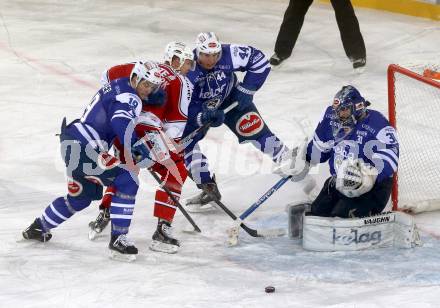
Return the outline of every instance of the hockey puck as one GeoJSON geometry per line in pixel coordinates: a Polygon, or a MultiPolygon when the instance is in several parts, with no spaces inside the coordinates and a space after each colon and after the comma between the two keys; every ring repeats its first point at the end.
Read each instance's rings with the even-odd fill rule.
{"type": "Polygon", "coordinates": [[[265,286],[265,292],[268,293],[274,293],[275,291],[275,287],[271,286],[267,286],[266,288],[265,286]]]}

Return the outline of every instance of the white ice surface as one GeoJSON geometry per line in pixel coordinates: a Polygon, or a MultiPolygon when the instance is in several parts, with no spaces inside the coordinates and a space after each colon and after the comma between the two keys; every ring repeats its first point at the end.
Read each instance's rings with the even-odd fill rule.
{"type": "MultiPolygon", "coordinates": [[[[160,59],[165,44],[172,40],[183,40],[191,44],[199,31],[215,30],[224,42],[247,43],[260,48],[270,57],[287,2],[255,0],[228,1],[68,1],[4,1],[0,2],[0,109],[1,113],[0,142],[0,307],[325,307],[440,307],[440,214],[427,212],[416,217],[423,232],[424,246],[413,250],[386,249],[366,252],[334,253],[314,253],[305,251],[287,238],[263,240],[241,234],[241,245],[235,248],[227,248],[225,230],[231,226],[231,220],[221,212],[193,216],[204,232],[200,235],[182,233],[190,227],[179,212],[173,225],[183,247],[176,256],[154,253],[147,248],[156,224],[151,211],[156,183],[145,173],[130,233],[140,250],[138,260],[131,265],[107,259],[108,232],[94,243],[87,240],[87,223],[97,215],[96,203],[53,231],[53,239],[45,244],[18,241],[22,231],[56,197],[65,193],[63,166],[58,151],[57,134],[62,117],[77,118],[97,89],[101,72],[109,66],[138,59],[160,59]],[[274,294],[263,293],[267,284],[277,287],[274,294]]],[[[440,29],[439,22],[359,8],[357,12],[367,48],[368,58],[366,71],[360,75],[353,72],[343,50],[332,9],[329,5],[314,4],[309,12],[293,55],[281,68],[272,71],[265,85],[255,97],[255,102],[271,129],[289,144],[299,142],[303,134],[296,122],[310,122],[313,127],[336,91],[344,84],[353,83],[373,103],[373,107],[384,112],[387,100],[386,69],[389,63],[438,60],[440,51],[440,29]]],[[[249,145],[237,145],[231,133],[220,127],[211,131],[205,143],[213,169],[217,174],[224,201],[235,213],[241,213],[278,179],[259,166],[266,160],[249,145]]],[[[266,228],[287,226],[286,203],[305,198],[301,184],[288,183],[249,218],[249,225],[266,228]]],[[[326,176],[327,166],[313,172],[320,185],[326,176]]],[[[189,182],[184,188],[184,197],[194,196],[196,187],[189,182]]]]}

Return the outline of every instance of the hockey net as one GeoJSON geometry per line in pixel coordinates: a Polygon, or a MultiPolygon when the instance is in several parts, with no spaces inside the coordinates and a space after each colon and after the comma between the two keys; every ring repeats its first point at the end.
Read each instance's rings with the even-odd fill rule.
{"type": "Polygon", "coordinates": [[[440,62],[436,65],[411,65],[404,67],[392,64],[388,69],[388,90],[389,118],[392,125],[396,128],[399,140],[400,149],[398,173],[394,176],[394,184],[392,196],[393,209],[405,210],[417,213],[427,211],[440,210],[440,79],[440,62]]]}

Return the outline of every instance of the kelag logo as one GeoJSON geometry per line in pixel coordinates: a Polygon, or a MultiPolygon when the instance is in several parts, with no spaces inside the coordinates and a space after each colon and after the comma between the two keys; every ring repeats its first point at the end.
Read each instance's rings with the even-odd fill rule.
{"type": "Polygon", "coordinates": [[[355,245],[361,243],[371,243],[372,245],[376,245],[380,243],[382,239],[382,235],[381,231],[367,232],[363,233],[359,233],[357,229],[351,229],[350,234],[338,235],[337,230],[333,227],[333,244],[351,245],[355,245]]]}

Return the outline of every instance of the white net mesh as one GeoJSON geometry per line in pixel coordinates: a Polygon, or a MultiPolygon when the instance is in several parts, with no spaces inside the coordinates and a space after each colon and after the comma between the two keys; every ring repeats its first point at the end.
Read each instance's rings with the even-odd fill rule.
{"type": "MultiPolygon", "coordinates": [[[[440,209],[440,88],[415,79],[396,71],[395,75],[395,104],[396,124],[400,147],[400,157],[398,175],[398,207],[416,212],[435,210],[440,209]]],[[[406,68],[421,75],[428,68],[432,71],[440,72],[440,65],[419,65],[406,68]]]]}

